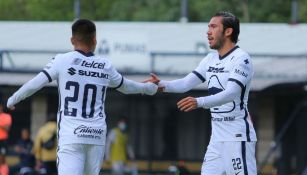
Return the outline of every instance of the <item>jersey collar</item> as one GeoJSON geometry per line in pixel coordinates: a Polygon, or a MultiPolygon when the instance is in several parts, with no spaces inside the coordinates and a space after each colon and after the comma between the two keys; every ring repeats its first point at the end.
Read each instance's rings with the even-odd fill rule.
{"type": "Polygon", "coordinates": [[[219,55],[219,59],[221,60],[225,58],[235,50],[240,47],[238,46],[236,46],[233,48],[224,55],[222,56],[219,55]]]}
{"type": "Polygon", "coordinates": [[[94,56],[93,52],[91,52],[85,53],[84,51],[76,49],[75,51],[76,51],[83,55],[87,57],[94,56]]]}

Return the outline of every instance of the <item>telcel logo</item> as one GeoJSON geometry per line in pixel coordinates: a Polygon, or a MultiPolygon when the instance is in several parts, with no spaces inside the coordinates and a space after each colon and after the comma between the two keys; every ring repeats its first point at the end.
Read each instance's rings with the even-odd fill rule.
{"type": "Polygon", "coordinates": [[[81,65],[82,66],[90,68],[93,68],[104,69],[105,63],[101,63],[93,61],[91,62],[83,61],[81,65]]]}

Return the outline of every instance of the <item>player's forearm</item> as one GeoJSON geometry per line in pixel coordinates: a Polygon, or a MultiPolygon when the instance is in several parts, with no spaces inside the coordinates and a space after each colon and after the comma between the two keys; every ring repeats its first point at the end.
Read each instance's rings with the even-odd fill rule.
{"type": "Polygon", "coordinates": [[[117,90],[125,94],[138,94],[138,93],[150,95],[154,95],[157,91],[158,86],[152,83],[141,83],[129,80],[130,79],[124,79],[123,84],[117,90]]]}
{"type": "Polygon", "coordinates": [[[210,95],[210,96],[196,98],[197,102],[197,106],[200,107],[208,109],[213,107],[218,106],[234,101],[235,98],[240,95],[241,91],[241,90],[240,86],[239,86],[234,83],[231,83],[227,85],[227,88],[223,91],[214,95],[210,95]]]}
{"type": "Polygon", "coordinates": [[[159,86],[164,87],[164,92],[181,93],[182,93],[186,92],[190,90],[194,87],[202,83],[194,74],[190,73],[185,77],[184,78],[170,81],[163,81],[163,80],[159,82],[159,86]]]}
{"type": "Polygon", "coordinates": [[[43,73],[39,73],[38,75],[31,80],[29,81],[25,84],[9,98],[7,105],[9,107],[14,105],[21,101],[30,96],[40,89],[46,84],[48,83],[48,78],[43,73]]]}

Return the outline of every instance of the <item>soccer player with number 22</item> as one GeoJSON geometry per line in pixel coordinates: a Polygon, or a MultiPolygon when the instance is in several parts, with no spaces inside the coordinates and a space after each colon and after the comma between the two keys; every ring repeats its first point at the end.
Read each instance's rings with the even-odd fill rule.
{"type": "Polygon", "coordinates": [[[201,175],[221,175],[226,173],[228,175],[256,175],[257,173],[255,154],[256,135],[247,106],[249,92],[251,84],[251,80],[254,72],[250,56],[244,51],[236,45],[240,31],[239,20],[232,14],[228,12],[219,12],[210,19],[207,33],[208,41],[211,49],[217,50],[217,52],[209,53],[200,63],[197,68],[185,77],[181,79],[170,81],[160,81],[156,75],[152,74],[151,78],[146,81],[153,82],[159,85],[159,91],[167,92],[180,93],[185,92],[206,81],[208,88],[209,96],[195,98],[193,97],[187,97],[179,101],[177,105],[180,110],[187,112],[197,108],[203,108],[210,109],[212,118],[212,135],[204,159],[201,171],[201,175]]]}

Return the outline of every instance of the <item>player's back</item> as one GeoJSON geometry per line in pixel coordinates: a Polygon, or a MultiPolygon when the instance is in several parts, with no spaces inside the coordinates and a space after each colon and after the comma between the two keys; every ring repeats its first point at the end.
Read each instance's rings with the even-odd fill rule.
{"type": "MultiPolygon", "coordinates": [[[[113,81],[109,79],[114,79],[114,70],[107,59],[97,57],[92,54],[86,54],[80,51],[75,51],[64,54],[57,55],[52,66],[55,67],[55,71],[57,71],[57,79],[59,91],[59,99],[60,99],[58,120],[59,138],[59,144],[79,143],[98,144],[104,144],[105,140],[106,126],[105,120],[104,103],[107,88],[113,81]]],[[[117,79],[119,78],[117,74],[117,79]]]]}

